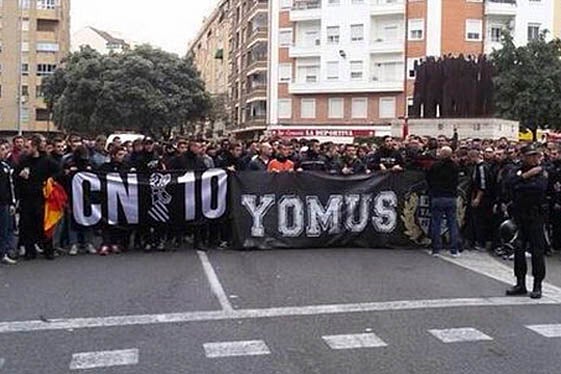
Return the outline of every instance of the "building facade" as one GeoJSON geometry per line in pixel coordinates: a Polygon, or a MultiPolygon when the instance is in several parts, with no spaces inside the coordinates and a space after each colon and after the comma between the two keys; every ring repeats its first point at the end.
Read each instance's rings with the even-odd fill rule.
{"type": "Polygon", "coordinates": [[[281,0],[271,3],[270,29],[269,100],[268,121],[272,125],[384,125],[393,119],[406,117],[412,99],[415,74],[415,61],[430,56],[454,55],[477,56],[499,47],[502,30],[510,30],[517,44],[521,45],[538,36],[540,31],[554,29],[554,0],[281,0]]]}
{"type": "Polygon", "coordinates": [[[79,51],[81,46],[89,46],[102,54],[108,54],[112,52],[119,53],[134,48],[134,43],[113,32],[104,31],[90,26],[80,29],[71,35],[71,51],[74,52],[79,51]]]}
{"type": "Polygon", "coordinates": [[[2,0],[0,4],[0,14],[2,25],[0,32],[1,40],[0,64],[1,68],[0,79],[1,84],[0,111],[0,132],[7,133],[53,130],[49,113],[42,97],[41,82],[44,77],[53,73],[62,60],[69,53],[70,41],[69,31],[70,23],[70,0],[2,0]]]}

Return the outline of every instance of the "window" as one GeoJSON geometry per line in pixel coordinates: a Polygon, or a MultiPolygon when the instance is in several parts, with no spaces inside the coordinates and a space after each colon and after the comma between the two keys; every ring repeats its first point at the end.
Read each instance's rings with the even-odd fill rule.
{"type": "Polygon", "coordinates": [[[416,73],[415,68],[417,64],[417,66],[421,63],[421,59],[409,58],[407,60],[407,79],[415,79],[416,77],[416,73]]]}
{"type": "Polygon", "coordinates": [[[489,29],[489,38],[492,42],[496,42],[497,43],[501,41],[502,27],[493,25],[489,29]]]}
{"type": "Polygon", "coordinates": [[[28,123],[29,121],[30,116],[29,113],[29,108],[23,107],[25,108],[21,108],[20,117],[20,121],[23,123],[28,123]]]}
{"type": "Polygon", "coordinates": [[[52,75],[56,69],[56,65],[54,64],[38,64],[37,67],[37,76],[43,76],[52,75]]]}
{"type": "Polygon", "coordinates": [[[331,6],[339,6],[340,4],[340,0],[328,0],[328,5],[331,6]]]}
{"type": "Polygon", "coordinates": [[[39,86],[36,86],[36,98],[40,98],[44,97],[43,89],[41,85],[37,85],[39,86]]]}
{"type": "Polygon", "coordinates": [[[411,19],[409,20],[408,21],[408,26],[409,32],[408,39],[411,40],[423,40],[424,36],[424,19],[411,19]]]}
{"type": "Polygon", "coordinates": [[[331,27],[327,27],[327,44],[339,44],[340,38],[340,27],[338,26],[329,26],[331,27]]]}
{"type": "Polygon", "coordinates": [[[364,4],[364,0],[352,0],[352,2],[351,2],[353,5],[364,4]]]}
{"type": "Polygon", "coordinates": [[[356,24],[358,25],[351,25],[351,40],[352,42],[356,42],[363,41],[364,39],[364,25],[360,24],[356,24]]]}
{"type": "Polygon", "coordinates": [[[21,51],[24,52],[29,52],[29,43],[27,42],[22,42],[21,45],[21,51]]]}
{"type": "Polygon", "coordinates": [[[385,25],[383,28],[383,40],[388,41],[395,41],[399,39],[399,26],[395,24],[390,24],[392,25],[385,25]]]}
{"type": "Polygon", "coordinates": [[[327,63],[327,80],[338,80],[339,78],[339,62],[335,61],[332,61],[327,63]]]}
{"type": "Polygon", "coordinates": [[[280,64],[279,65],[279,82],[291,82],[292,78],[292,64],[290,63],[282,63],[280,64]]]}
{"type": "Polygon", "coordinates": [[[30,24],[28,19],[24,19],[23,21],[22,19],[22,26],[21,24],[22,30],[23,31],[29,31],[29,28],[30,24]]]}
{"type": "Polygon", "coordinates": [[[293,41],[293,30],[291,29],[282,29],[280,30],[279,43],[280,47],[287,47],[292,45],[293,41]]]}
{"type": "Polygon", "coordinates": [[[297,63],[297,83],[316,83],[319,81],[320,67],[320,59],[300,59],[297,63]]]}
{"type": "Polygon", "coordinates": [[[363,62],[361,61],[351,61],[350,64],[350,76],[351,80],[362,80],[363,78],[363,62]]]}
{"type": "Polygon", "coordinates": [[[22,85],[21,90],[21,96],[29,96],[29,90],[27,85],[22,85]]]}
{"type": "Polygon", "coordinates": [[[365,119],[367,118],[367,114],[368,104],[367,98],[353,98],[352,101],[352,118],[359,119],[365,119]]]}
{"type": "Polygon", "coordinates": [[[292,8],[293,4],[293,0],[281,0],[281,9],[288,9],[292,8]]]}
{"type": "Polygon", "coordinates": [[[57,52],[59,51],[59,47],[58,43],[40,42],[38,42],[36,46],[37,50],[37,52],[57,52]]]}
{"type": "Polygon", "coordinates": [[[414,101],[413,97],[407,97],[407,116],[411,116],[414,112],[414,101]]]}
{"type": "Polygon", "coordinates": [[[39,108],[37,108],[36,111],[36,115],[35,117],[37,121],[49,121],[50,119],[49,113],[48,110],[39,108]]]}
{"type": "Polygon", "coordinates": [[[386,118],[395,118],[396,108],[396,99],[393,97],[381,97],[379,103],[379,117],[383,119],[386,118]]]}
{"type": "Polygon", "coordinates": [[[536,40],[539,38],[540,28],[540,24],[528,24],[528,42],[536,40]]]}
{"type": "Polygon", "coordinates": [[[466,22],[466,40],[469,41],[481,41],[482,39],[482,20],[474,19],[467,19],[466,22]]]}
{"type": "Polygon", "coordinates": [[[344,102],[343,98],[330,98],[328,102],[328,112],[329,118],[338,119],[342,119],[344,116],[344,102]]]}
{"type": "Polygon", "coordinates": [[[316,115],[316,100],[314,99],[306,98],[302,98],[301,101],[301,118],[304,119],[315,119],[316,115]]]}
{"type": "Polygon", "coordinates": [[[50,9],[55,9],[57,4],[57,0],[37,0],[37,9],[47,10],[50,9]]]}
{"type": "Polygon", "coordinates": [[[292,117],[292,103],[291,99],[279,99],[278,102],[278,112],[279,118],[287,119],[292,117]]]}
{"type": "Polygon", "coordinates": [[[27,63],[23,63],[21,69],[22,75],[25,76],[29,75],[29,64],[27,63]]]}

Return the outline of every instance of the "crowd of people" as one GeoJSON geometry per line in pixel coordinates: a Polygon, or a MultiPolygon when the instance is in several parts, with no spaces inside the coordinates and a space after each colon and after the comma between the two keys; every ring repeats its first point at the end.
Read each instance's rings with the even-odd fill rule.
{"type": "MultiPolygon", "coordinates": [[[[249,171],[278,173],[312,171],[344,176],[374,173],[399,173],[407,169],[428,170],[442,157],[451,160],[458,170],[460,176],[471,179],[466,225],[457,236],[459,244],[453,249],[459,251],[467,248],[481,250],[493,250],[500,248],[498,228],[508,213],[508,206],[512,198],[512,191],[507,182],[519,167],[523,145],[503,138],[496,140],[466,139],[461,141],[455,134],[451,139],[443,135],[434,138],[411,135],[404,139],[386,137],[378,144],[345,144],[321,143],[316,140],[264,138],[260,141],[239,142],[229,139],[215,141],[181,138],[163,142],[147,137],[124,143],[118,136],[109,145],[105,136],[88,140],[76,135],[47,139],[41,135],[25,137],[18,136],[10,140],[0,139],[0,253],[3,264],[13,264],[20,258],[32,259],[42,252],[47,259],[54,259],[57,253],[78,254],[81,250],[94,254],[107,255],[137,248],[148,251],[175,248],[190,240],[196,248],[227,247],[229,239],[228,228],[204,227],[188,228],[184,230],[126,229],[107,226],[98,231],[75,226],[69,206],[52,239],[44,240],[43,225],[43,188],[47,180],[53,176],[70,194],[70,177],[75,171],[95,170],[121,172],[148,172],[158,170],[189,170],[202,171],[213,168],[223,168],[233,172],[249,171]]],[[[548,254],[561,249],[561,153],[558,143],[544,143],[539,145],[540,162],[549,174],[547,209],[548,254]]],[[[441,174],[435,180],[447,177],[441,174]]]]}

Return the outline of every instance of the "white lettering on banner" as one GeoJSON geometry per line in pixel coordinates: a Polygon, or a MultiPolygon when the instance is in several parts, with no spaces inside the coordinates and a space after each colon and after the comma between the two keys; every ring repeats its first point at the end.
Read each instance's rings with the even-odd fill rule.
{"type": "Polygon", "coordinates": [[[222,217],[226,211],[228,182],[227,184],[228,175],[224,170],[218,169],[213,169],[204,172],[202,176],[202,208],[203,216],[209,219],[216,219],[222,217]],[[212,180],[217,178],[217,206],[214,210],[212,207],[212,198],[213,192],[212,180]]]}
{"type": "MultiPolygon", "coordinates": [[[[397,195],[392,191],[383,191],[374,197],[369,194],[331,195],[328,200],[327,207],[323,206],[319,197],[314,195],[306,196],[306,211],[301,197],[294,195],[284,195],[280,197],[278,204],[278,231],[283,237],[292,238],[301,236],[305,230],[305,218],[307,216],[306,237],[319,237],[324,233],[335,235],[341,233],[343,221],[345,229],[353,233],[359,233],[364,231],[370,221],[376,231],[380,233],[391,233],[397,228],[398,220],[398,215],[397,211],[398,203],[397,195]],[[346,216],[343,220],[343,210],[346,216]]],[[[247,194],[241,196],[241,202],[253,219],[251,230],[251,237],[264,237],[265,233],[263,222],[265,217],[276,202],[276,196],[272,194],[263,195],[263,197],[247,194]],[[260,204],[256,203],[259,198],[260,204]]]]}
{"type": "Polygon", "coordinates": [[[138,186],[138,179],[136,174],[127,174],[127,189],[122,178],[118,173],[109,173],[107,176],[107,191],[108,213],[108,223],[111,225],[119,224],[118,209],[119,202],[123,208],[127,224],[139,224],[139,209],[138,186]]]}
{"type": "Polygon", "coordinates": [[[390,233],[396,229],[398,216],[396,211],[398,204],[398,200],[394,191],[384,191],[377,195],[374,200],[374,205],[375,215],[372,219],[372,221],[376,230],[381,233],[390,233]]]}
{"type": "Polygon", "coordinates": [[[196,216],[195,191],[195,186],[196,178],[194,172],[187,172],[186,174],[178,178],[178,184],[185,184],[185,202],[184,200],[185,208],[185,221],[191,221],[195,220],[196,216]]]}
{"type": "Polygon", "coordinates": [[[291,238],[300,236],[304,231],[304,205],[301,199],[297,196],[291,195],[293,196],[288,195],[281,198],[278,204],[278,228],[280,233],[285,237],[291,238]],[[289,223],[290,216],[292,219],[292,224],[289,223]]]}
{"type": "Polygon", "coordinates": [[[257,205],[257,196],[253,195],[242,195],[241,200],[242,205],[246,208],[251,215],[253,219],[253,223],[251,229],[251,233],[252,237],[265,237],[265,229],[263,224],[263,220],[265,216],[269,210],[275,203],[275,195],[271,194],[269,195],[265,195],[261,197],[259,205],[257,205]]]}
{"type": "Polygon", "coordinates": [[[347,215],[346,219],[345,224],[346,229],[353,233],[358,233],[363,232],[366,228],[368,224],[369,220],[369,210],[370,204],[372,200],[372,195],[368,194],[362,196],[362,200],[360,195],[349,195],[345,196],[345,201],[347,208],[347,215]],[[358,210],[359,220],[357,221],[355,220],[356,216],[357,206],[360,202],[360,206],[358,210]]]}
{"type": "Polygon", "coordinates": [[[83,173],[79,173],[74,176],[72,180],[73,206],[73,213],[76,223],[82,226],[92,226],[98,224],[102,217],[101,206],[100,204],[90,204],[91,214],[87,215],[86,216],[84,202],[84,183],[89,183],[91,191],[101,191],[101,182],[97,175],[85,172],[83,173]]]}
{"type": "Polygon", "coordinates": [[[339,234],[341,231],[341,220],[343,200],[343,195],[331,195],[327,204],[327,208],[324,208],[321,202],[317,196],[307,196],[306,199],[308,211],[308,224],[306,230],[307,237],[319,237],[323,232],[327,232],[331,235],[339,234]]]}

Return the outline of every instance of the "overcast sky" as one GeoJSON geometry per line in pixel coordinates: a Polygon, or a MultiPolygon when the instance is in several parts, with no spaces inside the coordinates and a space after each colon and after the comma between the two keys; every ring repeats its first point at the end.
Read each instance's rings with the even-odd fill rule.
{"type": "Polygon", "coordinates": [[[137,42],[146,42],[183,56],[186,52],[188,43],[196,34],[202,24],[204,17],[210,14],[217,0],[92,0],[71,0],[71,27],[73,32],[87,26],[93,26],[108,31],[118,31],[125,37],[137,42]]]}

